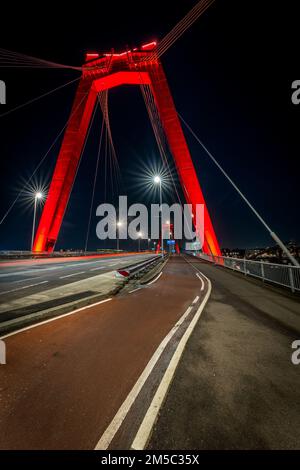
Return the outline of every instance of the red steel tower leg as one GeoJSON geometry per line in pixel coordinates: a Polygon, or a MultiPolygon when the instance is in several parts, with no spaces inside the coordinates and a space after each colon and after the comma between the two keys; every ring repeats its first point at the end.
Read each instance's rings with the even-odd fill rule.
{"type": "Polygon", "coordinates": [[[52,252],[57,239],[77,171],[86,134],[94,107],[97,94],[91,86],[91,80],[85,79],[81,79],[78,87],[73,106],[55,168],[46,202],[43,211],[36,235],[33,248],[33,252],[52,252]]]}

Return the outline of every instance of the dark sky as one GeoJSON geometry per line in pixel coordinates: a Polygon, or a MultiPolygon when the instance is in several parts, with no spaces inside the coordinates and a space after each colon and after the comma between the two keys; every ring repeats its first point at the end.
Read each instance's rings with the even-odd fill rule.
{"type": "MultiPolygon", "coordinates": [[[[300,241],[299,194],[300,107],[291,103],[291,82],[300,78],[297,2],[216,0],[215,4],[161,57],[178,110],[270,225],[283,239],[300,241]]],[[[155,39],[159,40],[195,5],[196,1],[153,0],[149,2],[89,2],[80,4],[63,0],[58,3],[28,2],[22,6],[1,5],[0,47],[64,64],[81,65],[86,51],[122,50],[155,39]]],[[[70,86],[6,116],[0,117],[1,193],[1,212],[2,216],[66,122],[77,85],[70,86]]],[[[110,92],[110,111],[112,131],[121,169],[122,182],[121,193],[130,195],[132,202],[152,202],[136,188],[147,165],[159,164],[159,154],[139,89],[124,87],[110,92]]],[[[251,247],[272,244],[268,234],[191,136],[185,131],[192,155],[221,246],[226,247],[251,247]]],[[[101,122],[101,115],[97,111],[56,248],[80,248],[84,246],[101,122]]],[[[0,80],[5,80],[7,87],[7,106],[0,105],[0,114],[78,76],[78,72],[70,70],[10,69],[0,68],[0,80]]],[[[30,244],[33,205],[21,198],[0,228],[0,249],[27,249],[30,244]]],[[[104,191],[105,173],[102,154],[101,169],[96,189],[95,207],[106,199],[113,202],[119,190],[108,181],[106,195],[104,191]]],[[[60,142],[49,153],[37,176],[36,184],[49,184],[60,142]]],[[[94,235],[97,218],[93,216],[89,249],[101,246],[94,235]]]]}

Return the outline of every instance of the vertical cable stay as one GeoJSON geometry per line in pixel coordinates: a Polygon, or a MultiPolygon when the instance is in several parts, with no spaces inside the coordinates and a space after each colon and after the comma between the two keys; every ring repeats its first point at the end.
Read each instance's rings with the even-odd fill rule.
{"type": "Polygon", "coordinates": [[[228,174],[219,163],[200,139],[189,125],[179,113],[177,113],[179,117],[183,123],[196,140],[201,146],[205,152],[229,182],[240,196],[263,225],[267,230],[273,239],[280,247],[285,253],[289,259],[292,263],[294,265],[299,267],[299,263],[297,261],[282,241],[277,235],[270,227],[263,218],[257,211],[244,194],[234,182],[228,174]]]}
{"type": "Polygon", "coordinates": [[[98,174],[99,164],[101,152],[103,136],[105,120],[103,115],[100,137],[99,141],[97,157],[96,162],[95,173],[93,185],[92,195],[90,207],[90,208],[87,231],[85,245],[85,252],[87,252],[88,242],[89,238],[91,221],[94,202],[94,199],[96,186],[98,174]]]}
{"type": "MultiPolygon", "coordinates": [[[[152,92],[150,87],[146,85],[141,85],[141,89],[149,116],[150,120],[155,136],[163,164],[167,169],[171,181],[179,203],[183,206],[183,203],[177,189],[170,166],[168,161],[167,152],[167,145],[164,132],[159,116],[152,92]]],[[[184,216],[186,221],[186,215],[184,211],[184,216]]],[[[204,238],[206,236],[203,234],[204,238]]],[[[189,226],[189,224],[186,225],[189,226]]]]}
{"type": "Polygon", "coordinates": [[[111,174],[111,181],[113,186],[112,177],[112,169],[113,171],[113,175],[115,178],[116,186],[119,186],[120,182],[120,169],[115,147],[113,140],[111,128],[110,123],[108,108],[108,90],[105,90],[103,93],[99,94],[98,99],[101,107],[105,122],[106,126],[108,143],[109,147],[108,148],[108,154],[110,166],[111,174]]]}

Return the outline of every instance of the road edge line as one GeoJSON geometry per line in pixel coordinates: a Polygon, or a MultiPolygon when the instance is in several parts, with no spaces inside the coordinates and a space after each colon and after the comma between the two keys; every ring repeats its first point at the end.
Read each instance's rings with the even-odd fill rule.
{"type": "Polygon", "coordinates": [[[156,277],[151,281],[147,283],[146,284],[146,285],[150,285],[154,283],[160,278],[163,273],[163,271],[161,271],[157,277],[156,277]]]}
{"type": "Polygon", "coordinates": [[[102,434],[95,447],[94,450],[107,450],[110,444],[114,438],[139,394],[146,381],[150,375],[169,342],[191,311],[193,307],[189,306],[169,332],[163,339],[153,354],[130,391],[112,419],[102,434]]]}
{"type": "Polygon", "coordinates": [[[212,288],[211,285],[211,281],[205,276],[208,282],[208,290],[205,296],[193,318],[178,345],[174,353],[167,369],[153,398],[153,399],[139,428],[135,437],[131,445],[131,450],[144,450],[148,442],[160,409],[164,401],[173,379],[176,370],[187,343],[204,309],[210,296],[212,288]]]}

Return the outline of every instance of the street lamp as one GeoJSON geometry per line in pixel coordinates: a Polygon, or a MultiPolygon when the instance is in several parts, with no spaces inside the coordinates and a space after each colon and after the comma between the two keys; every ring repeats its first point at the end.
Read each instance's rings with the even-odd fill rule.
{"type": "Polygon", "coordinates": [[[32,230],[31,247],[31,251],[33,250],[34,236],[35,232],[36,216],[37,202],[43,198],[43,194],[39,191],[35,193],[34,202],[34,208],[33,221],[32,230]]]}
{"type": "Polygon", "coordinates": [[[163,227],[162,208],[162,183],[161,178],[159,175],[155,175],[157,176],[154,176],[153,180],[155,184],[159,184],[160,194],[160,203],[161,221],[161,249],[162,257],[164,256],[163,245],[163,227]]]}
{"type": "Polygon", "coordinates": [[[119,227],[121,227],[123,223],[121,222],[123,221],[118,221],[116,225],[117,225],[116,236],[117,234],[117,251],[119,251],[119,227]]]}
{"type": "Polygon", "coordinates": [[[151,239],[149,237],[148,239],[148,252],[150,249],[150,243],[151,239]]]}
{"type": "Polygon", "coordinates": [[[138,250],[140,253],[140,241],[143,235],[142,232],[138,232],[138,250]]]}

